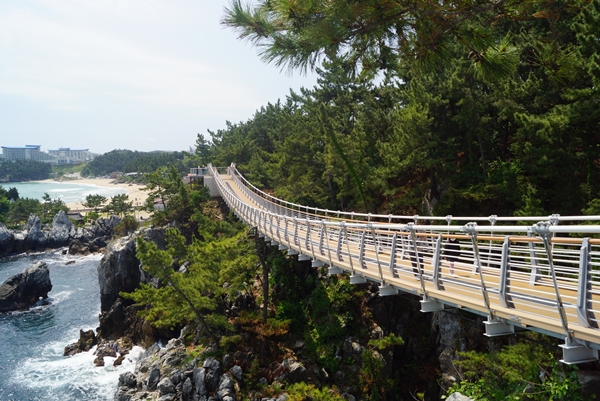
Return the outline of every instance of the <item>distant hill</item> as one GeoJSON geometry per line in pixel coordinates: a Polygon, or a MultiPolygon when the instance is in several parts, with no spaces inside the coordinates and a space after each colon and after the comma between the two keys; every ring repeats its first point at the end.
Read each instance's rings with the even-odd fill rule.
{"type": "Polygon", "coordinates": [[[13,161],[0,159],[0,182],[13,182],[49,179],[51,172],[51,166],[47,163],[29,160],[17,160],[13,161]]]}
{"type": "Polygon", "coordinates": [[[98,156],[85,166],[81,172],[82,176],[100,176],[107,175],[113,172],[118,171],[125,173],[136,172],[146,173],[155,171],[160,166],[174,165],[182,172],[186,171],[183,164],[184,156],[183,152],[162,151],[158,150],[150,152],[143,152],[127,150],[115,150],[98,156]]]}

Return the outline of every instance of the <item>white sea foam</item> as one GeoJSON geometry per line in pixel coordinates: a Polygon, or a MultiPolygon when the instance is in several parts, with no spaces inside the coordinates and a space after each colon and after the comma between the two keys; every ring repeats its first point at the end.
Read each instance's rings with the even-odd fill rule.
{"type": "Polygon", "coordinates": [[[44,394],[44,399],[62,401],[66,399],[105,400],[112,400],[117,387],[119,375],[128,371],[133,372],[137,361],[144,349],[135,346],[125,358],[121,366],[113,367],[114,358],[105,357],[105,367],[97,367],[93,364],[95,347],[92,350],[69,357],[63,357],[64,343],[56,342],[50,344],[40,353],[39,357],[27,359],[16,369],[12,378],[14,382],[36,394],[44,394]]]}

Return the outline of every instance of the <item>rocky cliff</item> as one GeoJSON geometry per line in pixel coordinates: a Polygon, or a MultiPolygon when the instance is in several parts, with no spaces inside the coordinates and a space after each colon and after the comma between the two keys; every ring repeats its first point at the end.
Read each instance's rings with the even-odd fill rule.
{"type": "MultiPolygon", "coordinates": [[[[149,346],[156,342],[161,333],[153,328],[147,323],[136,315],[138,307],[128,300],[123,299],[120,295],[121,292],[130,292],[134,290],[142,283],[149,283],[151,280],[141,268],[139,260],[136,256],[136,248],[135,235],[115,240],[108,245],[104,255],[98,267],[98,276],[100,288],[101,310],[97,332],[98,336],[101,340],[115,340],[125,337],[128,343],[139,344],[145,346],[149,346]]],[[[165,234],[163,229],[147,229],[138,234],[146,240],[154,241],[162,250],[165,246],[165,234]]],[[[172,337],[173,333],[165,333],[168,338],[172,337]]]]}
{"type": "Polygon", "coordinates": [[[0,312],[6,312],[26,309],[34,305],[41,299],[47,298],[52,286],[49,275],[49,271],[45,262],[37,262],[23,271],[23,272],[11,277],[0,286],[0,312]]]}
{"type": "Polygon", "coordinates": [[[5,225],[0,224],[0,256],[33,251],[40,251],[75,244],[75,246],[70,247],[70,253],[77,253],[86,254],[97,251],[105,247],[112,237],[114,227],[121,222],[121,218],[114,216],[99,219],[95,224],[85,228],[77,228],[62,210],[54,218],[50,227],[43,227],[38,216],[31,215],[22,230],[8,230],[5,225]]]}

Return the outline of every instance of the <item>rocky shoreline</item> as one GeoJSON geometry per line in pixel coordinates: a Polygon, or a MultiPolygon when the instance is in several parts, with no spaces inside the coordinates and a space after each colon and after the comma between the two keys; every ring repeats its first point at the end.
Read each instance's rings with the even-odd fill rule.
{"type": "Polygon", "coordinates": [[[75,227],[65,212],[61,211],[55,215],[52,224],[48,227],[43,227],[38,216],[30,215],[29,219],[21,230],[10,230],[5,225],[0,223],[0,257],[34,251],[42,251],[69,246],[69,254],[87,254],[102,251],[112,239],[114,227],[121,222],[121,218],[113,215],[108,218],[100,218],[92,225],[88,227],[75,227]]]}

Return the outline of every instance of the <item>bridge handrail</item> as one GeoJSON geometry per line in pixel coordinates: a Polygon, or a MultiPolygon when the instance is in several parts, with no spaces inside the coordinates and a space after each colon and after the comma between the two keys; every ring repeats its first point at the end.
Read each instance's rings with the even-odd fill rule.
{"type": "MultiPolygon", "coordinates": [[[[423,296],[424,304],[441,302],[462,307],[488,316],[488,324],[503,327],[518,325],[566,338],[565,351],[588,345],[596,350],[600,348],[600,240],[582,236],[600,233],[600,225],[557,225],[558,216],[528,217],[527,221],[539,220],[533,225],[496,225],[496,220],[479,218],[489,224],[477,225],[475,218],[463,217],[459,221],[472,220],[463,225],[449,224],[454,220],[441,217],[447,224],[418,225],[414,220],[402,223],[352,220],[344,222],[343,217],[359,215],[341,212],[339,217],[330,211],[316,208],[304,208],[269,195],[251,185],[232,165],[227,169],[231,181],[225,183],[221,177],[223,170],[209,166],[221,195],[234,213],[280,249],[310,257],[314,263],[329,264],[330,273],[346,271],[351,274],[351,280],[366,278],[380,283],[380,295],[393,288],[423,296]],[[456,238],[460,245],[455,267],[462,275],[457,279],[449,275],[445,239],[456,238]],[[324,212],[329,215],[317,216],[324,212]]],[[[598,216],[566,216],[563,220],[598,220],[598,216]]],[[[572,351],[578,356],[564,359],[581,359],[578,351],[572,351]]],[[[408,220],[414,217],[398,216],[408,220]]]]}
{"type": "Polygon", "coordinates": [[[408,216],[388,214],[389,215],[365,213],[350,212],[317,208],[301,205],[278,198],[261,190],[248,181],[237,169],[234,163],[230,167],[230,173],[233,178],[242,182],[243,186],[250,189],[258,196],[276,205],[285,207],[292,211],[296,211],[302,213],[303,208],[306,214],[311,214],[317,216],[324,216],[330,218],[341,218],[345,217],[351,220],[360,219],[371,221],[375,219],[392,221],[393,220],[412,220],[415,222],[427,220],[434,221],[446,221],[449,226],[452,221],[478,222],[483,221],[490,222],[494,227],[496,222],[529,222],[550,221],[553,225],[562,222],[587,221],[600,221],[600,215],[562,216],[558,214],[554,214],[547,216],[502,216],[492,215],[487,217],[475,216],[470,217],[449,215],[445,216],[424,216],[418,215],[408,216]]]}

